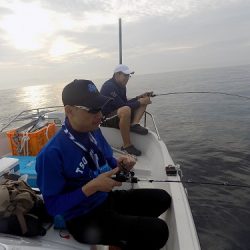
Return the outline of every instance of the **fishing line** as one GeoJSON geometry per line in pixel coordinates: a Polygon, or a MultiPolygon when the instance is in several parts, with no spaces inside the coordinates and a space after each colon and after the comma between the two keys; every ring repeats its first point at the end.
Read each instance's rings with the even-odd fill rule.
{"type": "MultiPolygon", "coordinates": [[[[136,182],[138,181],[157,182],[171,182],[175,183],[192,184],[205,185],[224,186],[234,187],[245,188],[250,188],[250,185],[246,185],[236,184],[225,182],[205,182],[189,180],[182,180],[178,181],[170,180],[149,180],[139,179],[135,177],[134,177],[136,182]]],[[[153,92],[148,94],[150,97],[165,96],[169,95],[188,94],[217,94],[235,97],[241,98],[245,99],[250,100],[250,97],[241,95],[223,92],[213,91],[183,91],[181,92],[171,92],[167,93],[155,94],[153,92]]]]}
{"type": "Polygon", "coordinates": [[[153,93],[149,95],[150,97],[165,96],[170,95],[187,94],[217,94],[231,96],[245,99],[250,100],[250,97],[240,95],[236,94],[227,93],[225,92],[209,91],[187,91],[183,92],[172,92],[159,94],[155,94],[153,93]]]}

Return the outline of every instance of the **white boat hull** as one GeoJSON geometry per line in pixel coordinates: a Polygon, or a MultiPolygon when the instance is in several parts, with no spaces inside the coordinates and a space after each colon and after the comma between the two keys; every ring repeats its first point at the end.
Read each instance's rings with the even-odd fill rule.
{"type": "MultiPolygon", "coordinates": [[[[169,250],[199,250],[200,246],[191,211],[188,201],[186,192],[180,180],[179,175],[175,176],[166,176],[165,167],[169,165],[174,165],[173,161],[163,141],[158,138],[156,134],[150,131],[148,135],[144,136],[131,133],[132,138],[132,143],[142,151],[142,156],[137,157],[137,162],[134,169],[135,175],[139,180],[144,180],[134,184],[128,183],[124,183],[122,188],[160,188],[165,190],[171,195],[172,199],[171,208],[161,216],[168,224],[170,234],[166,246],[162,249],[169,250]]],[[[0,234],[0,249],[44,249],[58,249],[62,250],[71,249],[108,249],[108,246],[90,246],[81,244],[75,241],[71,235],[69,239],[60,237],[59,230],[55,230],[52,225],[45,236],[33,238],[18,237],[9,235],[0,234]]],[[[113,148],[116,155],[120,154],[119,150],[122,144],[120,133],[117,129],[102,127],[103,134],[113,148]]],[[[3,131],[0,135],[0,156],[12,155],[11,153],[6,135],[3,131]]]]}
{"type": "MultiPolygon", "coordinates": [[[[186,191],[181,183],[176,182],[159,182],[155,181],[151,182],[144,181],[140,181],[136,184],[134,184],[133,188],[160,188],[165,190],[172,196],[172,204],[170,210],[161,216],[167,223],[170,231],[169,239],[166,245],[163,249],[170,250],[199,250],[200,246],[191,211],[188,201],[186,191]]],[[[166,176],[165,167],[169,165],[175,165],[170,155],[166,146],[163,141],[158,139],[156,134],[150,131],[148,135],[144,136],[132,134],[132,143],[137,147],[143,151],[142,156],[137,157],[137,162],[134,169],[135,175],[137,178],[145,180],[176,181],[180,181],[179,175],[175,176],[166,176]]],[[[120,133],[118,129],[102,128],[103,133],[108,142],[114,147],[119,149],[122,144],[120,133]]]]}

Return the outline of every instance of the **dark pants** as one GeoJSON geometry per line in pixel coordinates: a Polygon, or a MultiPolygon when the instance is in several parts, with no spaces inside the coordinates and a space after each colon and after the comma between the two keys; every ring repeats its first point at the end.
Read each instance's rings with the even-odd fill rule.
{"type": "Polygon", "coordinates": [[[169,234],[167,224],[162,220],[156,217],[159,216],[169,208],[171,203],[171,198],[166,191],[159,189],[134,189],[132,190],[121,190],[110,192],[108,199],[103,204],[96,208],[86,215],[75,218],[67,222],[67,226],[70,232],[77,241],[84,243],[90,244],[113,245],[122,247],[122,249],[133,249],[154,250],[159,249],[165,245],[169,234]]]}

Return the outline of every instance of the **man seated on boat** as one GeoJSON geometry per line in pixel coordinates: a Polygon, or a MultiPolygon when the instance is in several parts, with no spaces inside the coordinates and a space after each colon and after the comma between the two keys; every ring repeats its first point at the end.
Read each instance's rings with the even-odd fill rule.
{"type": "Polygon", "coordinates": [[[121,135],[123,140],[123,145],[120,149],[126,152],[137,156],[141,155],[141,151],[134,146],[131,142],[130,137],[130,131],[138,134],[145,135],[148,133],[148,130],[139,124],[142,117],[147,107],[147,105],[151,103],[150,96],[152,92],[148,92],[134,98],[128,100],[126,94],[126,86],[130,77],[135,72],[127,68],[129,67],[120,63],[114,70],[113,77],[105,82],[102,86],[100,92],[103,95],[110,97],[114,99],[114,101],[107,104],[103,109],[103,115],[108,119],[102,124],[105,126],[120,128],[121,135]]]}
{"type": "Polygon", "coordinates": [[[65,109],[66,119],[60,130],[47,144],[41,151],[36,159],[37,183],[43,196],[48,212],[53,216],[60,215],[64,217],[68,230],[76,240],[83,243],[120,246],[125,245],[125,249],[159,249],[164,246],[168,238],[168,228],[166,223],[158,217],[170,207],[171,197],[165,190],[157,189],[144,189],[120,190],[113,191],[114,187],[121,186],[122,183],[111,178],[122,169],[129,172],[135,164],[134,158],[128,155],[115,159],[111,148],[103,136],[99,127],[102,117],[101,110],[111,99],[101,95],[94,84],[88,80],[75,80],[64,87],[62,94],[62,99],[65,109]]]}

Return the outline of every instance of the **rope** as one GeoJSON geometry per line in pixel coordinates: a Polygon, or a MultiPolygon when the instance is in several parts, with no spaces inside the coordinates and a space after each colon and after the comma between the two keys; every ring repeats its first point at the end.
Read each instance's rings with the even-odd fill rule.
{"type": "Polygon", "coordinates": [[[23,134],[20,145],[19,153],[21,153],[23,150],[23,154],[24,156],[29,154],[28,142],[30,138],[29,137],[28,132],[27,132],[23,133],[23,134]]]}
{"type": "Polygon", "coordinates": [[[49,141],[49,133],[48,135],[49,131],[50,124],[47,124],[45,133],[47,141],[49,141]]]}

